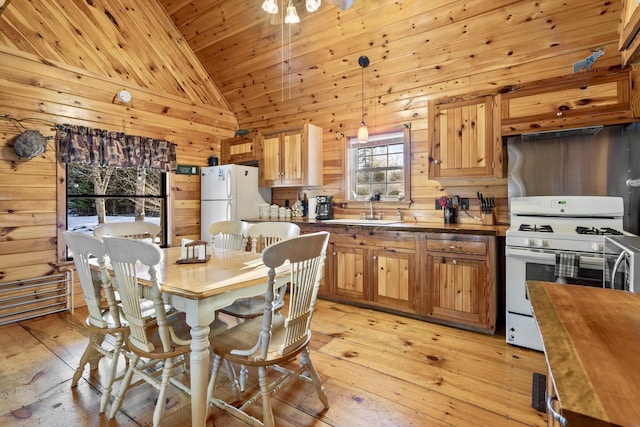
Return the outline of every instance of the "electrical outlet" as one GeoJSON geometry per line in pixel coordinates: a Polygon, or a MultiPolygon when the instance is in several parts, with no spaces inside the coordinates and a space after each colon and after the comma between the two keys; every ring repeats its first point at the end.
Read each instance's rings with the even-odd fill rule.
{"type": "Polygon", "coordinates": [[[464,211],[468,210],[469,208],[469,198],[460,198],[460,209],[464,211]]]}
{"type": "Polygon", "coordinates": [[[435,199],[435,209],[438,210],[442,210],[442,206],[440,204],[440,199],[435,199]]]}

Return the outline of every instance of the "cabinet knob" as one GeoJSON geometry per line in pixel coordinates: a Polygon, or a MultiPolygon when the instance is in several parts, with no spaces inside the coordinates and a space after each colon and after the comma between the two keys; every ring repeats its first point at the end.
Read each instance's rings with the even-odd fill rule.
{"type": "Polygon", "coordinates": [[[452,262],[452,264],[456,265],[458,262],[456,259],[453,259],[452,262]]]}
{"type": "Polygon", "coordinates": [[[440,165],[440,160],[438,159],[434,159],[434,164],[438,165],[439,163],[440,165]]]}
{"type": "Polygon", "coordinates": [[[461,249],[461,246],[450,245],[449,248],[450,249],[454,250],[457,249],[461,249]]]}
{"type": "Polygon", "coordinates": [[[563,116],[563,112],[562,111],[558,111],[556,114],[558,118],[559,117],[563,116]]]}

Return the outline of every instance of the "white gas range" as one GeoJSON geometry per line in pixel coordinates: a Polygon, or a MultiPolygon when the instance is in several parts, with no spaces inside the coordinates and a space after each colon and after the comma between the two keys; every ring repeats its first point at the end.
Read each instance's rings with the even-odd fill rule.
{"type": "Polygon", "coordinates": [[[603,275],[607,268],[603,253],[605,244],[605,236],[622,235],[624,207],[622,198],[617,197],[585,196],[536,196],[532,197],[513,197],[510,201],[510,227],[506,233],[506,339],[508,343],[543,351],[542,342],[532,312],[526,289],[526,280],[537,280],[588,286],[604,287],[603,275]]]}

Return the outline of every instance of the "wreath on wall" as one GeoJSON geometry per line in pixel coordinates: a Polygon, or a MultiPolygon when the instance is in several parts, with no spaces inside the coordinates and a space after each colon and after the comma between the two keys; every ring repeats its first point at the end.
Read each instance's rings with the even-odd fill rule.
{"type": "Polygon", "coordinates": [[[17,136],[14,145],[14,149],[17,155],[21,158],[31,159],[32,158],[43,153],[46,149],[47,141],[45,137],[37,130],[27,130],[17,136]]]}

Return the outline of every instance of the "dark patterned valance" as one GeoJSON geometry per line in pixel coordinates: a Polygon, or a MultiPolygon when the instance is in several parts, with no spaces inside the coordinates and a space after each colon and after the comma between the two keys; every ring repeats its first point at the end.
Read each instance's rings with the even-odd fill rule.
{"type": "Polygon", "coordinates": [[[133,136],[122,133],[71,125],[56,125],[56,142],[61,162],[66,163],[76,162],[86,164],[119,167],[130,167],[148,169],[158,169],[164,172],[169,172],[176,169],[176,161],[175,144],[168,141],[139,136],[133,136]]]}

